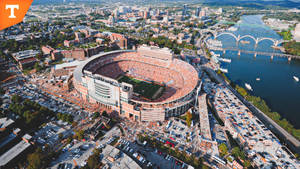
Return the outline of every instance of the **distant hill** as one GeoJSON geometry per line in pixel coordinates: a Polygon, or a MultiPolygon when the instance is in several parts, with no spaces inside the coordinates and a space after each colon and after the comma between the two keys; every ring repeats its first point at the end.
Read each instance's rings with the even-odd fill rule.
{"type": "Polygon", "coordinates": [[[62,0],[34,0],[33,3],[34,4],[50,4],[57,3],[61,3],[64,1],[62,0]]]}
{"type": "MultiPolygon", "coordinates": [[[[187,3],[191,2],[201,2],[208,5],[223,6],[242,6],[246,7],[263,8],[267,6],[277,6],[291,8],[299,8],[300,10],[300,0],[186,0],[187,3]]],[[[62,3],[64,0],[34,0],[33,4],[45,4],[62,3]]],[[[167,1],[175,2],[177,1],[182,3],[185,0],[142,0],[144,2],[150,2],[152,1],[157,3],[158,2],[169,2],[167,1]]],[[[68,2],[72,1],[73,2],[105,2],[105,0],[66,0],[68,2]]],[[[119,2],[117,1],[124,2],[131,2],[134,0],[110,0],[110,2],[119,2]]],[[[137,0],[135,1],[137,2],[141,2],[141,0],[137,0]]]]}
{"type": "Polygon", "coordinates": [[[239,6],[250,7],[259,8],[263,8],[267,6],[277,6],[291,8],[300,8],[300,0],[204,0],[204,4],[219,6],[221,5],[224,6],[239,6]]]}

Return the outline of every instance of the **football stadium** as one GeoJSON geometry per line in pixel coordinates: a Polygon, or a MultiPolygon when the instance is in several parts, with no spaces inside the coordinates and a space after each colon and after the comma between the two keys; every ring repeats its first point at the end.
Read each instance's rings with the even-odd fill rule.
{"type": "Polygon", "coordinates": [[[163,121],[169,117],[176,116],[183,114],[193,105],[197,89],[199,86],[198,73],[192,65],[178,59],[174,58],[173,53],[167,48],[161,48],[143,45],[136,50],[121,50],[103,53],[91,57],[78,66],[74,71],[74,79],[73,83],[76,90],[84,100],[98,104],[102,107],[119,112],[119,115],[137,121],[163,121]]]}

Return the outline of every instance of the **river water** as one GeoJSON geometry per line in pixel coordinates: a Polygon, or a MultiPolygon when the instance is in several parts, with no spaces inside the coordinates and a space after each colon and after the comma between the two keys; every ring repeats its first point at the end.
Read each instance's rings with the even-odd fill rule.
{"type": "MultiPolygon", "coordinates": [[[[236,51],[226,51],[225,56],[221,52],[215,51],[215,53],[220,53],[223,57],[232,59],[232,63],[221,63],[221,67],[228,69],[227,75],[231,81],[245,88],[245,83],[249,83],[252,87],[253,91],[249,91],[250,94],[263,98],[272,110],[277,112],[284,118],[291,122],[296,128],[300,128],[300,82],[296,82],[293,78],[294,75],[300,78],[300,60],[293,60],[289,63],[287,59],[274,56],[272,61],[270,56],[257,55],[255,59],[254,54],[248,54],[242,53],[239,57],[236,51]],[[256,78],[260,78],[261,80],[257,82],[256,78]]],[[[240,22],[234,26],[238,29],[233,32],[236,35],[251,35],[255,37],[269,37],[275,39],[282,39],[277,33],[263,23],[261,15],[250,15],[242,17],[240,22]]],[[[279,52],[281,51],[276,51],[272,48],[273,42],[268,40],[261,41],[255,49],[255,42],[250,38],[245,38],[244,41],[249,41],[249,44],[238,44],[237,48],[244,50],[253,50],[265,52],[279,52]]],[[[217,39],[222,41],[224,47],[236,47],[235,39],[229,35],[223,35],[217,38],[217,39]]]]}

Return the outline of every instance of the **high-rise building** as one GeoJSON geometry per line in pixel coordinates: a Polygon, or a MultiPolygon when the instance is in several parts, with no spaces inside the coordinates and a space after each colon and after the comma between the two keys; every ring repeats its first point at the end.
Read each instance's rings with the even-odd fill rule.
{"type": "Polygon", "coordinates": [[[110,15],[108,20],[110,24],[114,24],[115,23],[115,19],[114,16],[110,15]]]}
{"type": "Polygon", "coordinates": [[[222,14],[223,10],[222,8],[219,8],[216,13],[220,15],[222,14]]]}
{"type": "Polygon", "coordinates": [[[206,15],[206,11],[205,10],[201,10],[199,17],[205,17],[206,15]]]}
{"type": "Polygon", "coordinates": [[[182,16],[186,16],[187,12],[187,6],[188,5],[184,4],[182,14],[182,16]]]}
{"type": "Polygon", "coordinates": [[[117,18],[118,18],[119,14],[119,13],[118,9],[115,9],[113,13],[114,17],[117,18]]]}
{"type": "Polygon", "coordinates": [[[149,11],[144,11],[144,19],[148,19],[150,14],[149,11]]]}
{"type": "Polygon", "coordinates": [[[163,17],[163,21],[164,23],[168,23],[169,19],[169,17],[167,15],[163,17]]]}
{"type": "Polygon", "coordinates": [[[200,16],[201,8],[202,7],[198,7],[195,12],[195,16],[199,17],[200,16]]]}
{"type": "Polygon", "coordinates": [[[298,23],[295,28],[294,34],[296,41],[298,41],[300,40],[300,27],[300,23],[298,23]],[[299,40],[298,40],[298,39],[299,39],[299,40]]]}

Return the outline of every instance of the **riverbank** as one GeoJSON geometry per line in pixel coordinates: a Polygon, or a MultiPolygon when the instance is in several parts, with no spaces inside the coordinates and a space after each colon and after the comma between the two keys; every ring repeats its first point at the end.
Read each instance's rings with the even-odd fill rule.
{"type": "MultiPolygon", "coordinates": [[[[233,93],[243,104],[247,106],[249,110],[265,124],[279,139],[284,145],[288,145],[288,146],[295,154],[295,156],[299,158],[300,150],[300,141],[298,140],[291,134],[273,120],[259,109],[260,108],[257,104],[258,107],[254,106],[254,104],[250,101],[252,100],[249,101],[238,92],[238,90],[247,91],[239,86],[239,89],[235,89],[231,86],[235,84],[229,80],[223,73],[219,73],[219,74],[213,70],[209,68],[202,67],[201,69],[205,71],[209,76],[211,79],[217,83],[225,85],[228,89],[232,91],[233,93]]],[[[264,101],[260,101],[264,103],[266,102],[264,101]]]]}
{"type": "MultiPolygon", "coordinates": [[[[282,45],[285,50],[285,52],[283,53],[300,56],[300,42],[297,42],[293,40],[292,30],[296,29],[295,28],[295,23],[287,20],[277,21],[278,23],[274,25],[271,25],[268,21],[268,19],[272,19],[271,18],[267,16],[263,16],[262,19],[265,25],[269,26],[272,30],[276,31],[276,33],[282,37],[284,41],[285,40],[289,42],[284,42],[282,45]],[[284,25],[285,29],[281,28],[282,26],[279,25],[284,25]],[[273,27],[276,25],[278,25],[278,27],[273,27]],[[279,27],[279,31],[278,29],[279,27]],[[285,23],[286,22],[288,23],[285,23]]],[[[280,18],[276,17],[273,18],[279,19],[280,18]]]]}
{"type": "Polygon", "coordinates": [[[234,84],[232,82],[228,82],[223,78],[221,77],[225,77],[228,78],[223,74],[222,76],[222,73],[218,75],[216,72],[209,68],[202,68],[204,71],[208,73],[209,77],[217,83],[220,83],[224,85],[230,90],[231,90],[236,97],[240,99],[241,102],[248,107],[249,110],[265,124],[279,139],[282,143],[283,145],[287,145],[293,152],[298,159],[299,159],[300,149],[300,142],[294,137],[284,129],[280,126],[273,120],[259,109],[253,105],[253,103],[247,100],[230,85],[230,84],[234,84]]]}
{"type": "Polygon", "coordinates": [[[290,54],[300,56],[300,42],[292,41],[288,42],[285,42],[283,45],[284,48],[287,54],[290,54]]]}
{"type": "MultiPolygon", "coordinates": [[[[236,57],[236,52],[232,51],[228,51],[222,57],[231,59],[233,61],[229,64],[223,62],[221,66],[229,70],[226,76],[217,76],[217,79],[223,79],[219,82],[226,85],[249,109],[257,117],[280,139],[283,144],[287,144],[293,152],[300,152],[299,131],[299,122],[295,119],[299,119],[298,109],[299,107],[296,100],[300,99],[298,94],[300,90],[298,83],[294,81],[292,77],[300,75],[300,70],[299,68],[300,62],[296,60],[292,60],[291,62],[286,62],[286,59],[277,57],[271,61],[267,58],[269,57],[258,55],[254,60],[252,55],[246,54],[236,57]],[[255,90],[250,92],[241,87],[239,87],[246,83],[251,84],[255,90]],[[263,79],[259,81],[254,79],[259,78],[263,79]],[[279,113],[272,111],[277,110],[279,113]],[[266,103],[265,98],[268,102],[268,104],[266,103]],[[240,86],[236,86],[237,83],[240,86]],[[262,96],[265,99],[261,99],[262,96]]],[[[248,34],[257,37],[270,37],[276,39],[281,39],[277,33],[268,27],[266,27],[261,19],[262,15],[257,15],[253,16],[243,16],[240,23],[244,23],[262,26],[251,27],[240,25],[235,33],[238,35],[243,35],[248,34]]],[[[270,44],[270,42],[265,41],[260,43],[259,50],[268,52],[274,50],[270,44]]],[[[235,43],[235,39],[224,37],[219,38],[223,43],[224,46],[229,46],[235,43]]],[[[244,49],[249,50],[253,50],[251,46],[243,46],[244,49]]],[[[215,74],[218,75],[214,72],[210,74],[215,74]]]]}
{"type": "Polygon", "coordinates": [[[231,81],[229,79],[225,74],[219,71],[217,73],[223,77],[227,83],[248,101],[250,102],[256,107],[264,113],[273,120],[279,125],[299,140],[300,140],[300,129],[296,129],[287,119],[283,118],[282,118],[280,114],[271,110],[266,102],[266,101],[259,97],[255,96],[249,94],[246,89],[240,86],[235,84],[231,81]]]}

